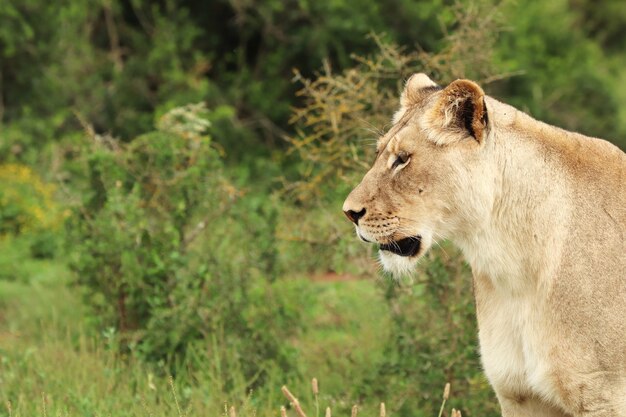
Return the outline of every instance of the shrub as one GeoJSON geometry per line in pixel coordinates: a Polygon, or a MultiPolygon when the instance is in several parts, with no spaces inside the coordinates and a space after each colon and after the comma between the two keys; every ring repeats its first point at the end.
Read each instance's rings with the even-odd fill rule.
{"type": "Polygon", "coordinates": [[[140,136],[128,144],[122,144],[109,138],[95,137],[96,142],[86,159],[92,191],[78,208],[71,230],[74,254],[73,265],[80,283],[86,287],[90,301],[106,326],[113,326],[122,349],[146,359],[172,365],[191,351],[205,351],[213,359],[225,350],[242,361],[238,365],[251,385],[258,383],[273,369],[293,370],[293,351],[280,342],[293,330],[299,311],[292,306],[289,297],[278,295],[275,287],[271,251],[268,244],[272,238],[271,208],[258,208],[228,181],[223,171],[220,157],[208,134],[210,113],[203,105],[191,105],[169,111],[159,119],[156,131],[140,136]]]}

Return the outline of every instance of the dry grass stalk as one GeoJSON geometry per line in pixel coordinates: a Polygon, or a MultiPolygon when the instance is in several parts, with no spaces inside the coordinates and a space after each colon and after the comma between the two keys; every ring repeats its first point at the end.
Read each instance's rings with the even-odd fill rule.
{"type": "Polygon", "coordinates": [[[174,399],[178,414],[179,417],[183,417],[178,400],[176,390],[174,383],[173,377],[170,375],[168,379],[168,380],[172,393],[174,399]]]}
{"type": "Polygon", "coordinates": [[[286,386],[284,386],[280,389],[283,393],[288,399],[296,411],[297,415],[301,417],[306,417],[306,415],[302,409],[296,397],[290,392],[286,386]]]}
{"type": "Polygon", "coordinates": [[[153,417],[153,413],[151,412],[143,395],[141,395],[139,399],[140,399],[140,404],[141,404],[144,411],[148,417],[153,417]]]}
{"type": "MultiPolygon", "coordinates": [[[[295,410],[299,417],[307,417],[300,405],[298,400],[289,390],[285,385],[280,389],[287,398],[295,410]]],[[[449,398],[451,386],[450,383],[446,383],[443,391],[442,402],[438,417],[442,417],[445,408],[446,402],[449,398]]],[[[319,413],[319,405],[317,404],[317,400],[319,393],[319,389],[317,379],[313,377],[312,382],[312,390],[316,399],[316,405],[319,413]]],[[[380,402],[379,417],[386,417],[386,407],[384,402],[380,402]]],[[[462,417],[461,411],[453,408],[451,411],[450,417],[462,417]]],[[[358,405],[353,405],[351,412],[351,417],[358,417],[358,405]]],[[[281,417],[287,417],[287,413],[285,407],[281,406],[280,411],[281,417]]],[[[324,417],[331,417],[331,407],[326,407],[324,417]]],[[[236,417],[233,406],[231,409],[231,413],[229,417],[236,417]]]]}
{"type": "Polygon", "coordinates": [[[229,410],[229,417],[237,417],[236,410],[234,406],[231,406],[229,410]]]}
{"type": "Polygon", "coordinates": [[[450,390],[450,383],[446,383],[445,387],[444,388],[443,399],[440,410],[438,416],[438,417],[442,417],[446,402],[449,396],[450,390]]]}
{"type": "Polygon", "coordinates": [[[46,396],[44,392],[42,392],[42,413],[43,417],[47,417],[46,399],[46,396]]]}
{"type": "Polygon", "coordinates": [[[315,417],[319,417],[319,390],[317,378],[313,378],[311,382],[312,386],[312,390],[314,395],[315,401],[315,417]]]}

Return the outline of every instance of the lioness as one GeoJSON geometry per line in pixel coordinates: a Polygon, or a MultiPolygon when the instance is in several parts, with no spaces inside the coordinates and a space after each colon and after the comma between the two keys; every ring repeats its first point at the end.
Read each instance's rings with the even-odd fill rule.
{"type": "Polygon", "coordinates": [[[391,129],[378,140],[376,160],[359,185],[349,195],[342,208],[363,241],[380,244],[380,259],[384,268],[398,275],[410,270],[436,239],[450,239],[457,244],[472,267],[481,353],[484,370],[497,395],[504,416],[607,416],[626,416],[626,154],[608,142],[550,126],[488,96],[471,80],[456,80],[443,89],[423,74],[414,74],[407,82],[391,129]]]}

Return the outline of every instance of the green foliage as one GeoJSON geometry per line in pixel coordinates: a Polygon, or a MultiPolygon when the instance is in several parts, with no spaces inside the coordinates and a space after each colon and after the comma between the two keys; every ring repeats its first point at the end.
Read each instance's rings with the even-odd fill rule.
{"type": "Polygon", "coordinates": [[[177,285],[176,271],[184,265],[189,229],[200,220],[190,217],[202,209],[217,215],[223,192],[220,183],[220,162],[217,153],[210,145],[209,136],[203,136],[205,126],[198,135],[196,126],[207,122],[198,116],[187,131],[184,124],[174,125],[171,130],[182,128],[182,132],[171,133],[164,129],[142,136],[129,145],[122,145],[114,142],[96,143],[87,160],[92,192],[80,207],[73,230],[77,240],[83,240],[75,266],[82,279],[104,295],[107,303],[117,299],[119,304],[116,316],[121,329],[134,328],[144,324],[152,305],[165,302],[159,297],[177,285]],[[146,286],[156,293],[152,296],[142,292],[141,283],[145,279],[154,284],[146,286]],[[216,206],[208,206],[207,192],[216,195],[216,206]]]}
{"type": "Polygon", "coordinates": [[[605,0],[600,7],[592,0],[571,0],[568,3],[574,13],[576,20],[576,24],[581,26],[591,39],[598,41],[602,47],[615,52],[623,52],[626,41],[622,35],[623,25],[626,20],[626,11],[622,6],[624,5],[618,0],[605,0]]]}
{"type": "Polygon", "coordinates": [[[494,86],[494,94],[543,121],[592,136],[602,137],[624,146],[626,133],[620,124],[618,96],[614,93],[617,85],[612,72],[611,63],[599,44],[588,38],[578,28],[575,14],[568,13],[568,1],[560,0],[546,4],[534,3],[525,5],[513,3],[507,5],[506,14],[519,16],[511,23],[510,30],[503,33],[496,52],[496,57],[505,69],[512,72],[519,71],[520,75],[507,79],[494,86]],[[606,65],[598,66],[598,62],[606,62],[606,65]]]}
{"type": "Polygon", "coordinates": [[[238,193],[225,178],[219,156],[206,133],[209,124],[204,106],[195,105],[175,109],[165,114],[157,124],[159,130],[139,137],[127,145],[100,138],[87,157],[92,192],[77,210],[72,229],[74,252],[73,268],[90,295],[90,301],[104,322],[118,329],[121,346],[142,357],[174,364],[194,347],[213,342],[221,347],[228,346],[245,360],[240,366],[251,387],[263,380],[274,367],[290,373],[294,352],[279,341],[292,331],[299,314],[271,282],[273,270],[271,248],[264,244],[273,230],[268,209],[263,207],[256,218],[251,202],[237,203],[238,193]]]}
{"type": "Polygon", "coordinates": [[[188,10],[175,8],[173,2],[167,2],[163,7],[151,6],[150,2],[134,1],[123,6],[117,2],[63,1],[50,4],[36,0],[20,1],[9,0],[0,7],[0,19],[7,23],[0,32],[0,121],[12,121],[0,150],[0,158],[35,162],[40,156],[35,145],[59,141],[67,132],[77,131],[79,120],[87,120],[97,132],[110,132],[127,139],[151,129],[154,111],[159,106],[172,107],[206,99],[211,85],[204,77],[208,62],[193,49],[200,30],[190,22],[188,10]]]}

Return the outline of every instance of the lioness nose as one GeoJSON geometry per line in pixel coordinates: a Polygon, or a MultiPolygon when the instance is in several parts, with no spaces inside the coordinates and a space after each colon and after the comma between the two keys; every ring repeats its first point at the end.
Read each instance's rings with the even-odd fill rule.
{"type": "Polygon", "coordinates": [[[358,225],[358,220],[364,216],[366,212],[365,208],[364,208],[357,212],[353,210],[348,210],[344,211],[344,213],[348,218],[350,220],[356,224],[358,225]]]}

